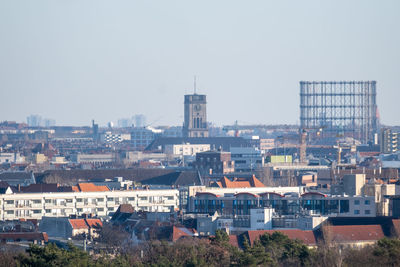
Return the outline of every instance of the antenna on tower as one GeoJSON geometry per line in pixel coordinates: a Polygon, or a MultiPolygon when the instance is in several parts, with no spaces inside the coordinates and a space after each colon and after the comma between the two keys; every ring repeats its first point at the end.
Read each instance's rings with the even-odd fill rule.
{"type": "Polygon", "coordinates": [[[197,94],[196,81],[196,75],[194,75],[194,94],[197,94]]]}

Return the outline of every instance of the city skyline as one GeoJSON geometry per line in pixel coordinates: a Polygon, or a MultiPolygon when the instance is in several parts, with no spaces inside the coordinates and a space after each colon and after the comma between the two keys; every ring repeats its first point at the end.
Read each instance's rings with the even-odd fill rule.
{"type": "Polygon", "coordinates": [[[0,121],[8,120],[23,121],[32,113],[57,120],[57,125],[89,125],[93,118],[101,125],[134,114],[145,114],[148,122],[160,125],[183,125],[183,95],[193,92],[193,75],[197,75],[198,93],[208,95],[208,120],[218,125],[233,124],[236,120],[241,124],[299,124],[299,82],[303,80],[334,81],[377,80],[377,103],[382,124],[400,125],[400,118],[396,115],[400,80],[397,74],[400,64],[400,36],[395,33],[400,31],[400,19],[397,14],[400,4],[397,0],[380,3],[373,1],[337,1],[333,3],[321,3],[317,1],[303,1],[299,3],[286,3],[267,1],[257,1],[251,4],[232,1],[194,3],[181,1],[142,3],[122,1],[117,4],[104,2],[52,2],[32,3],[27,1],[22,3],[6,2],[0,4],[0,32],[3,39],[0,45],[0,97],[4,100],[0,108],[0,121]]]}

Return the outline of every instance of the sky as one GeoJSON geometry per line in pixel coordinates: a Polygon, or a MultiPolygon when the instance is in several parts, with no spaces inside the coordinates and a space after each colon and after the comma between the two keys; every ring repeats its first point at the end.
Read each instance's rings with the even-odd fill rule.
{"type": "Polygon", "coordinates": [[[377,99],[381,122],[388,125],[400,125],[400,0],[328,0],[324,1],[316,0],[252,0],[248,1],[224,0],[140,0],[96,0],[92,1],[80,0],[0,0],[0,121],[9,120],[25,122],[28,115],[35,114],[56,120],[58,125],[90,125],[93,118],[101,125],[137,114],[145,114],[150,125],[182,125],[184,94],[193,93],[193,78],[196,74],[198,92],[207,95],[208,120],[218,125],[232,124],[237,120],[239,124],[299,124],[299,81],[377,80],[377,99]]]}

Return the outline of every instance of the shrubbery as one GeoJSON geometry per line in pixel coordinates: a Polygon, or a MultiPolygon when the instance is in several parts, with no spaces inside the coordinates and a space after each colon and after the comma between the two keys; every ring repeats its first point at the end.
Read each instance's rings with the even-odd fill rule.
{"type": "Polygon", "coordinates": [[[165,242],[155,241],[141,244],[141,245],[122,250],[116,254],[98,255],[93,256],[71,245],[66,249],[62,249],[53,244],[42,247],[33,245],[24,253],[16,255],[8,251],[0,252],[0,265],[9,267],[18,266],[35,266],[39,267],[62,266],[138,266],[232,266],[364,266],[400,266],[400,241],[395,239],[382,239],[375,245],[356,250],[348,248],[341,248],[332,244],[319,246],[318,249],[310,249],[300,241],[290,239],[278,231],[271,234],[266,233],[252,246],[244,239],[244,249],[240,250],[230,245],[228,236],[224,232],[218,231],[213,239],[184,239],[173,244],[165,242]]]}

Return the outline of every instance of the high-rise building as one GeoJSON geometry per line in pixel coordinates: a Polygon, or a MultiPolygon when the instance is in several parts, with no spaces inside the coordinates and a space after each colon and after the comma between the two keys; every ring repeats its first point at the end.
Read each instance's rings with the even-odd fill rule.
{"type": "Polygon", "coordinates": [[[39,115],[29,115],[31,116],[27,117],[27,124],[31,127],[40,127],[42,123],[42,117],[39,115]]]}
{"type": "Polygon", "coordinates": [[[399,150],[399,146],[398,142],[400,138],[400,134],[396,132],[393,132],[391,129],[387,128],[383,128],[382,130],[381,128],[380,141],[380,152],[383,153],[387,154],[394,153],[399,150]]]}
{"type": "Polygon", "coordinates": [[[144,127],[148,126],[146,124],[146,119],[145,115],[141,114],[137,114],[132,117],[133,122],[135,127],[144,127]]]}
{"type": "Polygon", "coordinates": [[[206,103],[206,95],[199,95],[195,93],[191,95],[184,95],[184,114],[183,137],[207,137],[209,136],[207,120],[206,103]]]}

